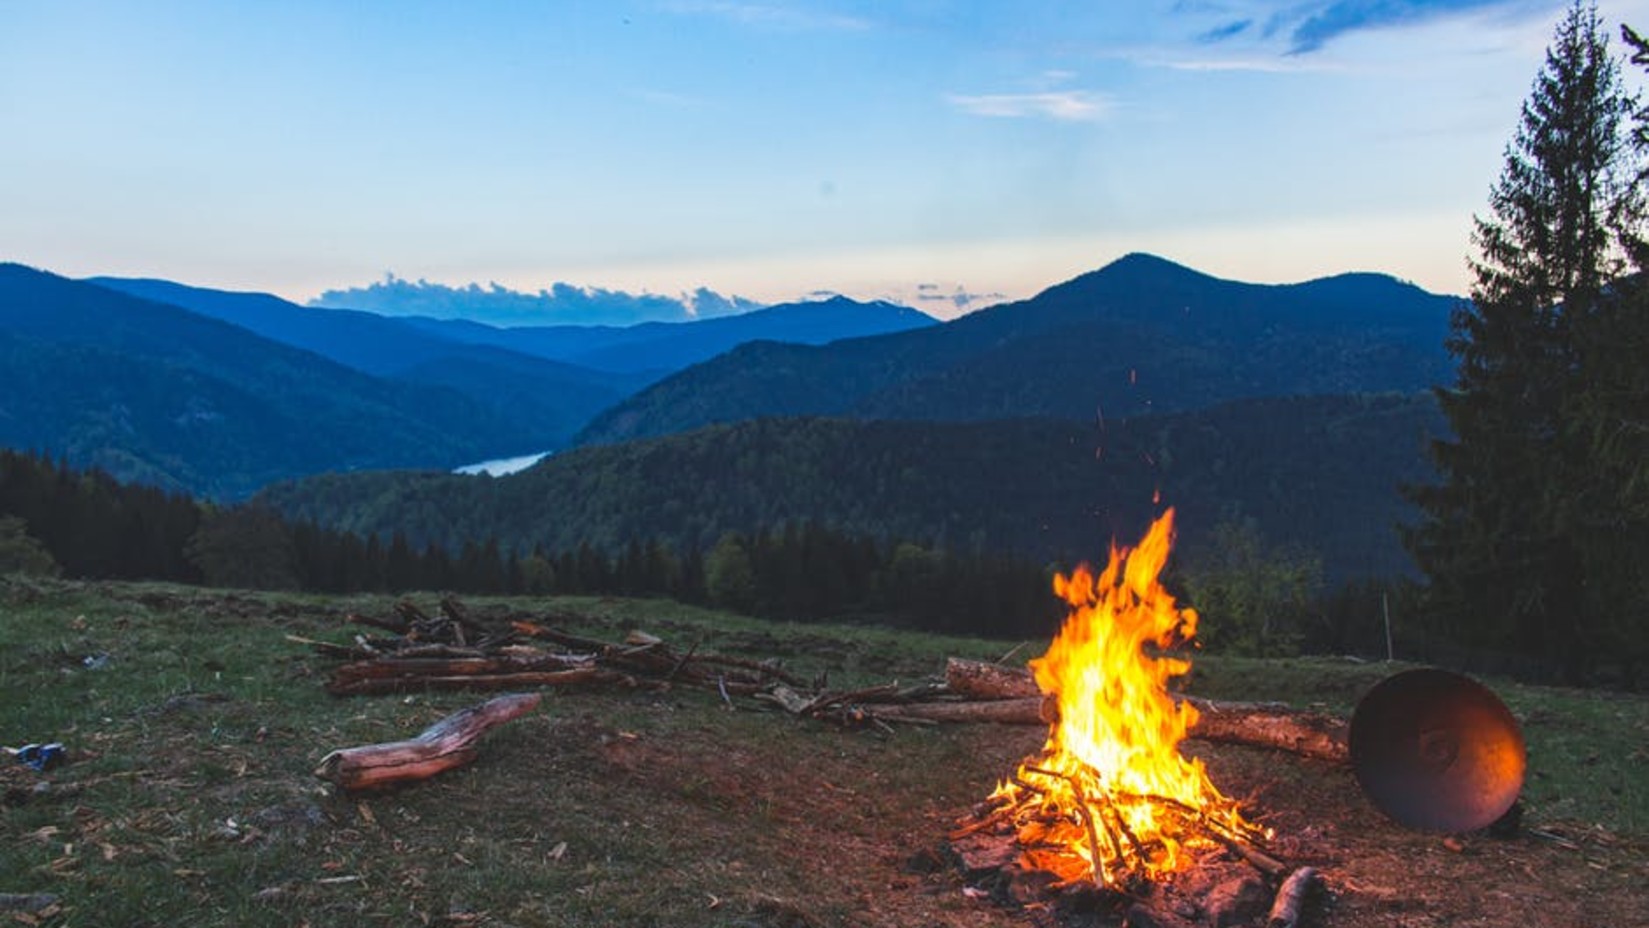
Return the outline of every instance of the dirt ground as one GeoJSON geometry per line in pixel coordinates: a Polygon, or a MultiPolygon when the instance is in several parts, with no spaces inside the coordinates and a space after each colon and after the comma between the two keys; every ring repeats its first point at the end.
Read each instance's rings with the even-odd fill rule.
{"type": "MultiPolygon", "coordinates": [[[[802,736],[836,743],[839,751],[779,753],[730,745],[719,736],[674,738],[668,744],[607,732],[592,720],[573,740],[590,746],[589,762],[607,778],[666,796],[708,796],[734,820],[756,814],[772,827],[774,885],[811,884],[808,891],[774,898],[787,900],[754,924],[995,925],[1042,924],[1035,915],[969,894],[960,875],[943,861],[944,834],[984,793],[965,789],[971,783],[983,787],[1040,744],[1040,732],[982,725],[939,736],[956,742],[950,754],[967,767],[930,770],[952,788],[910,790],[918,801],[902,806],[883,793],[923,775],[918,769],[875,769],[875,757],[898,766],[898,737],[867,751],[865,733],[802,736]]],[[[1649,925],[1649,848],[1596,828],[1545,822],[1509,840],[1474,834],[1451,837],[1416,833],[1395,825],[1370,806],[1346,770],[1261,750],[1194,745],[1226,792],[1251,799],[1253,813],[1278,834],[1269,850],[1290,864],[1315,866],[1330,892],[1312,910],[1310,924],[1339,928],[1538,925],[1559,928],[1649,925]]]]}
{"type": "MultiPolygon", "coordinates": [[[[1040,746],[1041,732],[998,726],[909,731],[886,737],[749,712],[740,724],[704,704],[634,706],[615,715],[604,698],[564,700],[547,720],[511,743],[497,764],[537,763],[536,775],[558,785],[559,800],[543,806],[546,819],[595,817],[607,822],[613,861],[649,854],[648,892],[688,901],[685,922],[759,928],[806,928],[829,925],[906,926],[1001,926],[1049,924],[1040,913],[1013,908],[971,889],[947,855],[945,836],[1017,761],[1040,746]]],[[[1508,840],[1476,834],[1449,837],[1408,832],[1370,807],[1346,769],[1263,750],[1193,745],[1226,793],[1250,799],[1252,814],[1278,834],[1270,852],[1290,864],[1315,866],[1329,889],[1311,910],[1307,924],[1334,928],[1534,925],[1561,928],[1649,925],[1649,848],[1598,828],[1547,822],[1508,840]]],[[[619,891],[595,869],[584,892],[597,899],[619,891]]],[[[638,913],[613,910],[616,923],[648,923],[638,913]]],[[[1121,924],[1121,915],[1090,917],[1089,925],[1121,924]]],[[[494,809],[507,817],[527,809],[494,809]]]]}

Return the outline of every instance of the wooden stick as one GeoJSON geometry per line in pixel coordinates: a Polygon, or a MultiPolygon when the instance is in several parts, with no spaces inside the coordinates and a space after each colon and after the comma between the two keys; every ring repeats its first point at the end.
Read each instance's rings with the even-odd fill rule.
{"type": "Polygon", "coordinates": [[[507,722],[536,708],[542,697],[536,692],[500,696],[443,718],[416,737],[405,741],[362,746],[333,751],[324,757],[314,774],[346,790],[373,788],[409,780],[420,780],[473,761],[479,752],[472,744],[488,729],[507,722]]]}
{"type": "MultiPolygon", "coordinates": [[[[1026,772],[1063,780],[1070,786],[1077,810],[1086,830],[1089,840],[1092,881],[1095,886],[1102,887],[1110,882],[1109,875],[1104,867],[1095,818],[1088,806],[1086,796],[1077,777],[1047,769],[1026,766],[1026,772]]],[[[1116,859],[1121,865],[1125,861],[1119,839],[1107,826],[1107,834],[1112,844],[1116,859]]]]}
{"type": "Polygon", "coordinates": [[[442,676],[414,675],[335,680],[327,684],[327,691],[334,696],[365,695],[432,690],[472,690],[483,691],[532,686],[564,686],[591,683],[607,683],[634,686],[644,685],[632,677],[618,672],[587,667],[556,671],[532,671],[508,673],[489,673],[442,676]]]}
{"type": "Polygon", "coordinates": [[[1267,928],[1294,928],[1298,925],[1306,898],[1319,879],[1317,871],[1311,866],[1302,866],[1292,872],[1282,884],[1278,891],[1268,917],[1267,928]]]}

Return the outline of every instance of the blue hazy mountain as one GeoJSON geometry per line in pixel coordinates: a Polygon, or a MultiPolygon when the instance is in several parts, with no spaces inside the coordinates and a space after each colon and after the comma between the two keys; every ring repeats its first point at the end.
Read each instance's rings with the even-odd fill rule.
{"type": "Polygon", "coordinates": [[[465,342],[423,330],[407,321],[361,311],[306,308],[268,294],[230,292],[188,286],[164,280],[103,278],[86,281],[123,293],[176,306],[234,324],[266,338],[312,352],[364,372],[393,380],[450,387],[516,423],[518,451],[557,449],[599,410],[616,402],[648,382],[646,378],[591,369],[502,348],[465,342]]]}
{"type": "Polygon", "coordinates": [[[759,308],[761,304],[738,297],[728,297],[703,287],[679,298],[647,293],[640,294],[560,283],[534,293],[515,291],[497,284],[454,287],[420,280],[412,282],[388,274],[384,280],[362,287],[324,291],[310,306],[364,310],[388,316],[418,316],[442,319],[460,319],[498,326],[591,325],[625,326],[652,321],[686,321],[741,313],[759,308]]]}
{"type": "Polygon", "coordinates": [[[521,422],[446,386],[376,377],[195,312],[13,264],[0,266],[0,445],[62,455],[79,464],[103,467],[116,476],[223,498],[241,497],[273,480],[316,472],[449,465],[538,449],[521,438],[521,422]]]}
{"type": "Polygon", "coordinates": [[[829,299],[781,304],[732,316],[675,323],[656,322],[627,326],[545,326],[498,328],[468,321],[409,318],[408,322],[424,330],[454,339],[498,346],[607,371],[661,375],[704,361],[750,341],[765,340],[808,345],[823,344],[843,339],[905,331],[937,325],[937,320],[915,309],[882,301],[861,302],[837,295],[829,299]]]}
{"type": "Polygon", "coordinates": [[[1022,301],[987,308],[941,325],[817,346],[753,342],[668,377],[599,415],[579,437],[579,443],[607,443],[768,416],[820,415],[943,421],[969,421],[1030,416],[1090,420],[1189,410],[1237,399],[1273,396],[1418,391],[1447,380],[1453,367],[1443,346],[1455,297],[1439,296],[1381,274],[1350,274],[1293,285],[1258,285],[1218,279],[1157,257],[1135,253],[1022,301]]]}

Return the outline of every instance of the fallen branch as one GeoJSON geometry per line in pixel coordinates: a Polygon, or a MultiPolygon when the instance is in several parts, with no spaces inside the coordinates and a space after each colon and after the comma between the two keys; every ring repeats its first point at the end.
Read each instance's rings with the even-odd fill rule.
{"type": "Polygon", "coordinates": [[[443,718],[411,740],[362,746],[333,751],[324,757],[314,774],[346,790],[368,789],[410,780],[420,780],[472,762],[479,754],[473,743],[488,729],[512,720],[536,708],[542,698],[537,692],[500,696],[443,718]]]}
{"type": "Polygon", "coordinates": [[[374,695],[431,690],[468,690],[483,691],[538,686],[563,686],[587,684],[614,684],[633,687],[643,684],[626,674],[589,667],[556,671],[532,671],[434,676],[423,674],[369,677],[328,683],[327,690],[334,695],[374,695]]]}

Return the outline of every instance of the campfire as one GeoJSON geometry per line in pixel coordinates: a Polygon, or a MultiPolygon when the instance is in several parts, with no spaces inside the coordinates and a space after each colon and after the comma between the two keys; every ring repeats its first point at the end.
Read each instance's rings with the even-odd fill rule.
{"type": "Polygon", "coordinates": [[[1198,715],[1192,704],[1172,698],[1166,684],[1190,671],[1190,662],[1166,652],[1193,640],[1198,619],[1194,609],[1180,608],[1158,579],[1168,557],[1173,529],[1172,508],[1152,525],[1137,549],[1112,548],[1107,568],[1096,576],[1085,566],[1055,579],[1055,592],[1071,605],[1070,616],[1044,656],[1030,663],[1039,687],[1058,707],[1045,746],[990,796],[997,815],[1012,821],[1026,864],[1057,875],[1062,883],[1086,882],[1120,888],[1141,879],[1156,880],[1187,868],[1198,848],[1249,844],[1267,835],[1242,817],[1238,804],[1218,791],[1200,760],[1184,758],[1178,747],[1198,715]]]}
{"type": "Polygon", "coordinates": [[[1045,744],[992,793],[974,818],[952,833],[952,846],[970,877],[988,878],[1009,901],[1067,911],[1125,911],[1125,925],[1240,924],[1272,903],[1269,924],[1295,926],[1316,872],[1308,866],[1292,871],[1262,850],[1271,833],[1246,819],[1238,803],[1217,789],[1201,761],[1181,755],[1179,745],[1193,728],[1205,739],[1211,733],[1192,700],[1171,695],[1169,681],[1189,673],[1190,661],[1178,655],[1195,639],[1196,611],[1180,607],[1158,580],[1170,552],[1174,512],[1170,508],[1152,525],[1136,549],[1113,547],[1106,568],[1096,575],[1085,566],[1055,579],[1055,592],[1071,606],[1070,615],[1046,654],[1030,663],[1035,682],[1053,716],[1045,744]]]}

